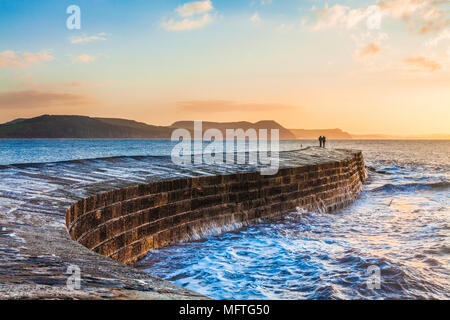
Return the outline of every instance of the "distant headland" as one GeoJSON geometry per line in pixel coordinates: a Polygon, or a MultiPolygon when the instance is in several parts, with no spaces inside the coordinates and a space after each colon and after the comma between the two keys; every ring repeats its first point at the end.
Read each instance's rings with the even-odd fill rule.
{"type": "MultiPolygon", "coordinates": [[[[132,120],[115,118],[102,118],[73,115],[44,115],[28,119],[20,118],[0,125],[0,138],[7,139],[111,139],[170,139],[174,129],[182,128],[193,131],[193,121],[178,121],[169,126],[156,126],[132,120]]],[[[287,129],[272,119],[253,123],[245,121],[233,122],[203,122],[203,129],[216,128],[224,132],[228,129],[235,129],[240,128],[246,130],[250,128],[259,129],[278,129],[282,140],[292,140],[299,139],[304,140],[314,139],[323,134],[329,139],[344,140],[358,139],[365,140],[374,139],[378,140],[391,139],[450,139],[450,134],[413,136],[398,136],[373,134],[369,135],[361,135],[351,134],[340,129],[287,129]]]]}

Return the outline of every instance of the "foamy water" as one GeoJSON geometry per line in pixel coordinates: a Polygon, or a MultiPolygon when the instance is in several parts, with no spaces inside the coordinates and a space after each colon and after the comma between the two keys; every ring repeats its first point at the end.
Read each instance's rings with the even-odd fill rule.
{"type": "MultiPolygon", "coordinates": [[[[404,298],[450,298],[450,160],[450,141],[328,141],[329,148],[350,148],[363,150],[369,173],[369,178],[359,200],[350,207],[334,214],[324,214],[316,212],[291,212],[280,218],[218,234],[213,229],[208,237],[151,252],[137,267],[157,276],[216,299],[269,299],[404,298]],[[381,290],[367,288],[368,270],[372,265],[381,269],[381,290]]],[[[94,159],[80,162],[61,162],[53,164],[3,167],[1,173],[0,209],[9,217],[19,208],[32,214],[37,211],[51,214],[64,211],[73,195],[64,190],[65,185],[82,198],[86,192],[116,187],[116,183],[146,183],[152,176],[173,177],[173,167],[168,157],[150,158],[123,158],[100,160],[95,158],[142,155],[169,155],[171,148],[170,142],[147,140],[0,140],[0,163],[5,165],[15,163],[37,163],[79,159],[94,159]]],[[[0,240],[23,245],[7,225],[0,226],[0,240]]],[[[288,141],[280,143],[283,151],[317,144],[311,141],[288,141]]],[[[13,257],[15,249],[9,245],[1,248],[0,260],[13,257]]],[[[224,172],[225,168],[197,168],[199,175],[205,170],[224,172]]]]}
{"type": "Polygon", "coordinates": [[[329,147],[363,149],[370,175],[359,200],[348,208],[334,214],[324,214],[316,212],[292,212],[282,217],[222,234],[153,251],[137,267],[182,286],[216,299],[309,299],[372,298],[379,299],[450,298],[450,141],[330,141],[329,147]],[[374,266],[380,269],[381,289],[367,288],[368,268],[374,266]]]}

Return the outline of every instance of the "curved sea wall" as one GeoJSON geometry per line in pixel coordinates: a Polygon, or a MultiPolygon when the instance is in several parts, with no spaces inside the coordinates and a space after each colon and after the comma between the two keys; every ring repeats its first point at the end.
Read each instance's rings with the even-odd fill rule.
{"type": "Polygon", "coordinates": [[[178,166],[167,156],[153,157],[149,156],[121,157],[49,163],[0,166],[0,299],[207,299],[201,295],[122,263],[130,264],[146,254],[147,250],[187,239],[192,235],[201,236],[211,228],[223,226],[225,231],[235,226],[228,223],[244,224],[292,210],[296,207],[332,211],[347,204],[357,196],[365,175],[363,159],[360,151],[312,147],[299,150],[280,152],[280,172],[275,176],[261,177],[254,165],[220,164],[213,166],[205,164],[178,166]],[[67,285],[75,269],[80,271],[80,287],[75,290],[67,285]]]}
{"type": "Polygon", "coordinates": [[[349,204],[358,196],[366,176],[363,157],[361,152],[356,151],[344,159],[324,161],[318,163],[281,168],[277,174],[272,176],[261,176],[259,172],[246,172],[221,175],[192,177],[164,180],[109,191],[82,199],[71,205],[66,214],[66,226],[72,238],[92,251],[126,264],[133,264],[145,256],[149,250],[156,249],[188,239],[213,227],[220,227],[234,223],[245,224],[271,217],[299,208],[307,210],[321,210],[327,212],[332,212],[349,204]]]}

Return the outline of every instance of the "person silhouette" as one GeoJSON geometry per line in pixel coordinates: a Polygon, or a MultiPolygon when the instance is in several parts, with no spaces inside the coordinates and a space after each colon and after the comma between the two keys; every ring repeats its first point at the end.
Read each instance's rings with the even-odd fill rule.
{"type": "Polygon", "coordinates": [[[325,148],[326,142],[326,138],[327,137],[323,136],[322,141],[323,148],[325,148]]]}
{"type": "Polygon", "coordinates": [[[319,140],[320,146],[321,147],[322,147],[323,139],[323,138],[321,135],[318,140],[319,140]]]}

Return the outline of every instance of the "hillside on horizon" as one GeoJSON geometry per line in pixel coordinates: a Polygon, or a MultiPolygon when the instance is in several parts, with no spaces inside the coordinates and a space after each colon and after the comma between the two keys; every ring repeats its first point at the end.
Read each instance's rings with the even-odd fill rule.
{"type": "MultiPolygon", "coordinates": [[[[132,120],[113,118],[98,118],[85,116],[69,115],[44,115],[28,119],[20,118],[0,125],[0,138],[31,138],[58,138],[67,139],[71,138],[82,139],[170,139],[173,131],[178,128],[184,128],[191,131],[193,130],[193,121],[182,121],[176,122],[170,126],[156,126],[132,120]]],[[[212,128],[216,128],[220,130],[241,128],[245,130],[250,128],[259,129],[280,129],[280,139],[295,139],[294,134],[276,122],[274,121],[260,121],[256,123],[242,121],[225,123],[213,122],[203,122],[203,131],[212,128]]]]}
{"type": "MultiPolygon", "coordinates": [[[[0,124],[0,138],[7,139],[37,139],[41,138],[58,139],[170,139],[173,131],[178,128],[183,128],[193,132],[193,121],[178,121],[169,126],[158,126],[132,120],[116,118],[105,118],[74,115],[43,115],[28,119],[20,118],[0,124]]],[[[227,122],[220,122],[202,121],[203,131],[212,128],[220,129],[225,136],[225,129],[236,129],[240,128],[246,130],[250,128],[257,129],[278,129],[282,140],[315,140],[322,134],[329,139],[340,140],[382,140],[399,139],[450,140],[450,134],[438,134],[407,136],[401,136],[377,134],[352,134],[337,128],[333,129],[287,129],[275,121],[271,120],[265,120],[252,123],[247,121],[227,122]]]]}
{"type": "Polygon", "coordinates": [[[167,127],[149,125],[139,122],[131,120],[108,118],[93,118],[85,116],[63,116],[43,115],[38,117],[27,119],[18,119],[0,125],[0,138],[76,138],[80,139],[101,138],[109,139],[120,138],[142,138],[165,139],[170,138],[173,128],[167,127]]]}

